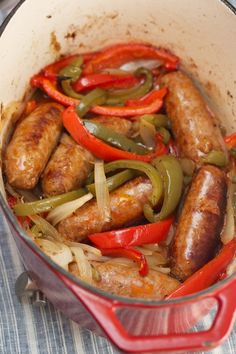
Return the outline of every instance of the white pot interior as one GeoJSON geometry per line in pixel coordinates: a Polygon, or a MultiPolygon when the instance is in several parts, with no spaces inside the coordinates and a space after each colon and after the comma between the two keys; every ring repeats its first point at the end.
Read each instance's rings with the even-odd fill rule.
{"type": "Polygon", "coordinates": [[[212,108],[218,115],[229,131],[236,128],[236,85],[235,68],[236,48],[235,44],[236,32],[236,16],[221,0],[180,0],[118,0],[72,0],[68,1],[62,0],[25,0],[8,24],[0,39],[1,64],[0,69],[1,84],[0,91],[0,101],[5,105],[14,100],[21,99],[28,84],[29,78],[46,64],[53,61],[62,53],[83,52],[100,48],[112,43],[131,41],[143,41],[168,48],[181,58],[184,69],[190,72],[200,83],[212,108]]]}

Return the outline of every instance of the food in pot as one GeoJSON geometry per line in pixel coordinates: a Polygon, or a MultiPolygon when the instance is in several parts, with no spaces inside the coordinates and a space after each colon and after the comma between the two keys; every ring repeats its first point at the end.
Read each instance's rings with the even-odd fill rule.
{"type": "Polygon", "coordinates": [[[44,252],[63,268],[94,286],[113,294],[144,299],[163,299],[187,295],[201,290],[226,276],[227,270],[235,256],[234,219],[233,206],[235,165],[234,160],[235,135],[223,137],[219,125],[194,82],[182,70],[179,58],[166,50],[145,44],[128,43],[115,45],[93,53],[66,56],[44,68],[30,80],[33,93],[17,123],[3,155],[4,167],[4,179],[8,202],[25,231],[44,252]]]}
{"type": "Polygon", "coordinates": [[[39,105],[29,116],[28,116],[19,123],[16,128],[10,143],[7,148],[5,159],[5,171],[9,184],[14,187],[24,189],[33,189],[38,182],[40,176],[43,171],[52,152],[58,142],[62,129],[62,123],[61,114],[63,107],[54,102],[39,105]]]}
{"type": "Polygon", "coordinates": [[[163,76],[161,80],[161,84],[168,87],[168,94],[165,102],[167,115],[171,121],[173,133],[175,137],[180,156],[193,160],[196,164],[201,165],[202,163],[202,159],[213,150],[222,152],[226,155],[226,150],[223,138],[221,132],[200,92],[189,77],[182,72],[176,71],[163,76]]]}
{"type": "Polygon", "coordinates": [[[224,218],[226,207],[227,189],[227,185],[225,172],[214,166],[206,165],[200,168],[196,174],[192,182],[181,212],[176,229],[175,236],[172,243],[170,252],[172,273],[182,280],[186,279],[210,260],[214,257],[219,246],[221,230],[224,222],[224,218]]]}

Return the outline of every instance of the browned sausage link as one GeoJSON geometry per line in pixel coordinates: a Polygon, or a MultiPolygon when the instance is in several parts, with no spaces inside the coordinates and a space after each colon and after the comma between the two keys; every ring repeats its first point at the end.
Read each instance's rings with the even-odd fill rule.
{"type": "Polygon", "coordinates": [[[45,196],[56,195],[64,193],[80,187],[83,185],[89,173],[92,171],[94,158],[90,152],[79,145],[68,135],[64,134],[61,140],[59,145],[55,151],[47,165],[45,170],[42,176],[42,188],[45,196]]]}
{"type": "Polygon", "coordinates": [[[16,128],[12,138],[6,150],[5,161],[5,171],[9,184],[16,188],[25,189],[31,189],[35,187],[44,168],[49,158],[59,139],[62,129],[62,124],[61,113],[63,109],[61,105],[54,103],[47,103],[41,105],[34,110],[30,115],[23,119],[16,128]]]}
{"type": "Polygon", "coordinates": [[[79,241],[85,238],[90,234],[113,229],[121,227],[139,219],[143,214],[143,207],[152,191],[152,187],[150,181],[143,177],[138,177],[133,180],[128,182],[114,191],[110,193],[111,220],[105,223],[103,222],[97,205],[96,200],[92,200],[76,211],[74,214],[60,222],[58,228],[59,232],[67,239],[72,240],[79,241]]]}
{"type": "MultiPolygon", "coordinates": [[[[158,300],[162,299],[174,291],[180,284],[177,280],[163,273],[152,270],[150,270],[147,276],[141,277],[138,272],[138,268],[134,266],[123,265],[110,261],[105,263],[91,262],[94,267],[99,273],[102,278],[98,281],[94,281],[93,285],[107,292],[120,296],[140,298],[158,300]]],[[[79,276],[79,274],[75,267],[71,267],[70,270],[74,275],[79,276]]]]}
{"type": "Polygon", "coordinates": [[[184,204],[179,220],[171,248],[171,272],[180,279],[184,280],[214,257],[218,245],[220,241],[220,234],[223,226],[227,194],[227,184],[225,172],[213,166],[207,165],[200,168],[192,183],[184,204]]]}
{"type": "Polygon", "coordinates": [[[220,150],[226,152],[225,146],[219,127],[210,113],[204,100],[199,91],[188,76],[181,72],[171,72],[162,77],[161,84],[168,87],[168,94],[165,101],[167,113],[171,121],[173,132],[175,136],[177,145],[181,156],[189,158],[193,160],[198,164],[202,163],[201,158],[212,150],[220,150]]]}
{"type": "MultiPolygon", "coordinates": [[[[72,190],[78,188],[83,185],[88,175],[92,169],[92,162],[94,161],[94,157],[90,152],[79,145],[71,138],[68,135],[64,135],[59,145],[47,165],[42,178],[42,188],[45,196],[54,195],[65,193],[72,190]]],[[[129,136],[134,133],[134,123],[118,117],[106,117],[101,116],[90,119],[92,121],[98,122],[106,126],[123,135],[129,136]]]]}
{"type": "Polygon", "coordinates": [[[117,117],[98,116],[91,119],[89,120],[92,121],[97,122],[106,126],[107,127],[112,129],[113,131],[126,136],[127,137],[132,137],[138,134],[138,123],[136,122],[132,122],[126,119],[118,117],[117,117]]]}

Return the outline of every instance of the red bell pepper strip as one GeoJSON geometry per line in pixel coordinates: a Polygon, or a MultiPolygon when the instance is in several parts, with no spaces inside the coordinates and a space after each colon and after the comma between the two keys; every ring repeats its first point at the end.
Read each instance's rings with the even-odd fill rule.
{"type": "Polygon", "coordinates": [[[204,289],[212,285],[218,280],[220,275],[224,272],[236,254],[236,237],[234,239],[222,247],[222,248],[218,255],[212,260],[205,265],[191,276],[178,288],[171,294],[166,299],[171,299],[188,295],[195,293],[204,289]]]}
{"type": "Polygon", "coordinates": [[[167,94],[168,90],[166,87],[162,87],[164,88],[158,90],[154,90],[148,93],[144,96],[138,99],[130,99],[125,102],[125,106],[130,107],[130,106],[137,107],[150,104],[154,101],[156,100],[163,99],[166,94],[167,94]]]}
{"type": "Polygon", "coordinates": [[[65,67],[69,65],[76,59],[82,56],[83,58],[83,62],[85,63],[91,60],[93,57],[95,53],[86,53],[81,55],[77,54],[71,55],[63,58],[53,63],[46,66],[42,71],[43,75],[48,78],[51,79],[55,79],[57,76],[58,72],[64,68],[65,67]]]}
{"type": "Polygon", "coordinates": [[[79,57],[79,55],[75,54],[63,58],[53,63],[46,66],[42,71],[43,75],[48,78],[51,79],[55,79],[57,75],[58,72],[65,67],[71,64],[75,59],[79,57]]]}
{"type": "Polygon", "coordinates": [[[138,263],[139,267],[139,274],[142,276],[146,276],[148,273],[148,264],[145,256],[140,252],[134,249],[130,248],[113,248],[109,249],[100,249],[100,250],[104,256],[111,256],[126,257],[133,260],[138,263]]]}
{"type": "Polygon", "coordinates": [[[234,133],[233,133],[230,135],[224,137],[224,140],[226,145],[229,150],[236,147],[236,132],[234,133]]]}
{"type": "Polygon", "coordinates": [[[84,76],[76,81],[73,85],[73,89],[78,92],[79,92],[97,87],[99,87],[105,89],[123,89],[130,88],[140,83],[140,79],[136,77],[133,75],[115,75],[107,73],[100,73],[96,74],[92,74],[85,76],[84,76]]]}
{"type": "Polygon", "coordinates": [[[59,91],[57,90],[55,81],[51,81],[39,74],[32,77],[30,81],[31,85],[31,86],[36,87],[41,89],[51,98],[65,106],[75,106],[79,105],[80,101],[80,100],[75,99],[65,95],[59,91]]]}
{"type": "Polygon", "coordinates": [[[91,134],[84,125],[82,120],[78,116],[74,107],[69,107],[62,113],[62,117],[64,126],[76,142],[82,145],[97,157],[106,161],[111,161],[123,159],[145,161],[143,162],[148,162],[157,156],[162,155],[167,152],[167,149],[163,143],[158,141],[155,152],[149,154],[143,155],[136,154],[131,152],[120,150],[105,143],[91,134]]]}
{"type": "Polygon", "coordinates": [[[135,107],[130,107],[110,106],[96,106],[91,109],[92,112],[101,115],[113,116],[124,117],[130,117],[142,115],[147,114],[152,114],[158,112],[161,108],[163,104],[163,100],[161,99],[157,99],[150,104],[148,105],[139,106],[135,107]]]}
{"type": "Polygon", "coordinates": [[[128,44],[120,44],[114,45],[105,49],[96,55],[86,64],[84,70],[84,74],[91,74],[98,71],[102,70],[106,68],[112,68],[119,67],[126,62],[131,61],[137,59],[155,59],[163,61],[165,65],[166,69],[172,70],[177,68],[179,62],[179,58],[164,49],[155,47],[154,46],[140,43],[130,43],[128,44]]]}
{"type": "MultiPolygon", "coordinates": [[[[147,105],[141,105],[136,107],[104,106],[95,106],[91,108],[91,111],[96,114],[112,116],[125,117],[129,117],[147,114],[155,113],[161,108],[163,103],[163,99],[167,92],[167,88],[163,87],[165,88],[160,89],[158,94],[159,98],[152,101],[154,102],[147,105]]],[[[65,106],[75,106],[79,105],[80,101],[76,99],[67,96],[57,90],[55,82],[52,82],[41,75],[34,75],[31,80],[31,84],[33,87],[37,87],[43,90],[47,95],[55,100],[65,106]]]]}
{"type": "Polygon", "coordinates": [[[164,240],[169,231],[171,225],[173,221],[173,218],[168,218],[168,219],[154,223],[150,224],[136,226],[128,228],[93,234],[89,236],[90,241],[91,241],[99,248],[107,249],[112,248],[125,247],[138,246],[144,244],[157,243],[164,240]]]}

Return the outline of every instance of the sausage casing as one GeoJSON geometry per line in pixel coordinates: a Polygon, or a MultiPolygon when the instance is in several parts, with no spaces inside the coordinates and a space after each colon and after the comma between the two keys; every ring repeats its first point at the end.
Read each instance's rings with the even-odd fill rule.
{"type": "Polygon", "coordinates": [[[151,195],[152,190],[152,186],[149,180],[143,177],[137,177],[110,193],[111,220],[104,223],[95,200],[90,201],[76,211],[70,216],[60,222],[57,228],[64,238],[71,240],[77,241],[81,240],[91,234],[121,227],[141,218],[142,217],[144,204],[148,201],[148,197],[151,195]]]}
{"type": "Polygon", "coordinates": [[[199,91],[188,76],[181,72],[172,72],[163,76],[161,80],[161,85],[168,87],[168,93],[165,101],[167,113],[171,121],[172,128],[180,154],[180,156],[192,159],[194,161],[199,165],[201,165],[201,158],[213,150],[222,151],[226,153],[225,145],[219,127],[216,122],[214,117],[210,113],[204,100],[199,91]]]}
{"type": "Polygon", "coordinates": [[[213,166],[207,165],[200,168],[192,183],[179,218],[178,223],[171,247],[171,272],[179,279],[184,280],[214,257],[218,245],[220,241],[220,234],[223,226],[227,195],[227,184],[225,172],[213,166]]]}
{"type": "MultiPolygon", "coordinates": [[[[45,196],[62,194],[82,186],[91,171],[93,166],[91,162],[95,161],[93,155],[87,150],[75,142],[72,138],[64,134],[59,145],[50,159],[42,176],[42,188],[45,196]]],[[[131,136],[134,132],[134,123],[118,117],[112,117],[108,118],[103,116],[90,119],[90,120],[104,125],[116,132],[126,136],[131,136]]]]}
{"type": "MultiPolygon", "coordinates": [[[[101,279],[98,281],[94,281],[93,285],[107,292],[120,296],[148,299],[157,300],[161,300],[174,291],[180,284],[177,280],[165,274],[150,269],[147,276],[143,277],[138,274],[138,267],[110,262],[103,263],[99,262],[91,262],[94,268],[99,272],[101,279]]],[[[79,276],[78,272],[72,270],[71,268],[73,274],[79,276]]]]}
{"type": "Polygon", "coordinates": [[[46,167],[42,176],[42,188],[45,195],[56,195],[64,193],[80,187],[82,186],[86,179],[89,173],[92,171],[94,158],[90,152],[79,145],[68,135],[64,134],[57,149],[56,149],[46,167]]]}
{"type": "Polygon", "coordinates": [[[5,165],[5,172],[9,184],[16,188],[25,189],[31,189],[35,187],[39,179],[40,175],[43,171],[48,160],[59,139],[62,129],[62,123],[61,114],[63,107],[56,103],[45,103],[36,108],[31,114],[22,120],[16,128],[12,138],[6,150],[4,165],[5,165]]]}
{"type": "Polygon", "coordinates": [[[99,116],[97,117],[91,118],[90,121],[93,121],[104,125],[108,128],[111,128],[113,131],[123,135],[127,137],[132,137],[136,134],[138,129],[138,125],[136,122],[132,122],[126,119],[118,117],[111,117],[107,118],[107,116],[99,116]]]}

